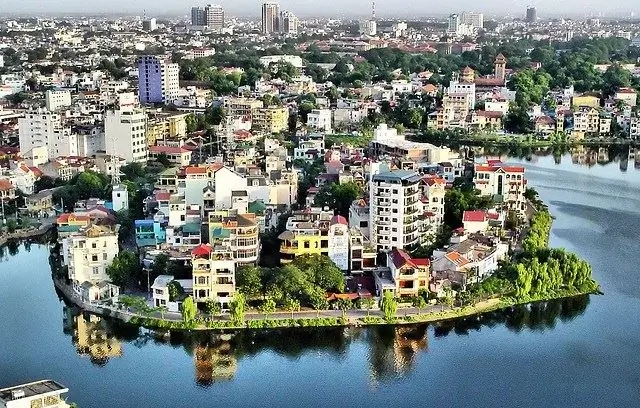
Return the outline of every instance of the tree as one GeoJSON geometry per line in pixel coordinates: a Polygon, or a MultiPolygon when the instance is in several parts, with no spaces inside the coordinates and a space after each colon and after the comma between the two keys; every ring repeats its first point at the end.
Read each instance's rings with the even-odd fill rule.
{"type": "Polygon", "coordinates": [[[196,316],[197,310],[193,297],[189,296],[184,301],[182,304],[182,313],[183,321],[187,324],[192,324],[196,316]]]}
{"type": "Polygon", "coordinates": [[[208,299],[205,303],[206,313],[212,316],[221,314],[221,306],[220,302],[217,301],[212,299],[208,299]]]}
{"type": "Polygon", "coordinates": [[[328,207],[344,217],[348,217],[351,203],[362,194],[362,189],[356,184],[352,182],[349,182],[340,184],[334,183],[323,186],[316,195],[314,201],[315,206],[328,207]]]}
{"type": "Polygon", "coordinates": [[[309,282],[324,291],[343,292],[345,284],[344,274],[330,258],[324,255],[310,254],[306,254],[295,258],[291,265],[298,268],[309,282]]]}
{"type": "Polygon", "coordinates": [[[383,313],[385,321],[392,321],[395,317],[397,309],[397,303],[393,296],[392,291],[385,291],[382,298],[380,302],[380,308],[383,313]]]}
{"type": "Polygon", "coordinates": [[[246,301],[244,295],[241,293],[236,293],[233,298],[233,300],[229,303],[229,307],[230,315],[232,322],[237,326],[243,325],[245,315],[246,301]]]}
{"type": "Polygon", "coordinates": [[[265,319],[267,319],[268,315],[274,313],[276,309],[276,302],[271,298],[266,298],[262,303],[259,308],[259,309],[264,315],[265,319]]]}
{"type": "Polygon", "coordinates": [[[616,63],[609,66],[602,77],[603,81],[602,91],[604,99],[613,96],[621,87],[629,87],[631,84],[631,73],[625,69],[620,64],[616,63]]]}
{"type": "Polygon", "coordinates": [[[416,296],[418,297],[414,297],[412,303],[414,307],[418,309],[418,313],[420,313],[420,310],[425,308],[426,306],[427,308],[427,303],[423,296],[416,296]]]}
{"type": "Polygon", "coordinates": [[[180,299],[184,294],[185,293],[183,288],[180,283],[174,280],[168,284],[169,300],[170,301],[176,301],[180,299]]]}
{"type": "Polygon", "coordinates": [[[254,298],[260,296],[263,288],[262,283],[262,273],[260,268],[255,266],[241,266],[236,272],[236,284],[237,290],[243,293],[249,298],[254,298]]]}
{"type": "Polygon", "coordinates": [[[56,179],[46,175],[43,175],[34,182],[34,190],[36,193],[45,190],[53,188],[57,186],[57,184],[56,179]]]}
{"type": "Polygon", "coordinates": [[[364,297],[362,302],[367,311],[367,316],[368,318],[370,314],[370,310],[373,308],[374,304],[374,301],[372,297],[366,297],[365,299],[364,297]]]}
{"type": "Polygon", "coordinates": [[[283,305],[285,309],[291,312],[291,318],[294,319],[294,312],[296,312],[300,310],[300,302],[296,299],[291,298],[287,296],[284,300],[283,305]]]}
{"type": "Polygon", "coordinates": [[[169,256],[163,253],[156,256],[153,260],[152,267],[151,271],[152,271],[154,278],[158,276],[166,273],[167,269],[167,265],[169,260],[169,256]]]}
{"type": "Polygon", "coordinates": [[[112,283],[118,286],[123,286],[138,276],[140,270],[140,266],[138,258],[136,254],[130,251],[125,250],[118,253],[111,264],[107,267],[106,272],[112,283]]]}
{"type": "Polygon", "coordinates": [[[347,298],[348,299],[339,299],[337,303],[338,303],[338,307],[342,312],[342,316],[343,318],[347,315],[346,314],[347,311],[352,309],[353,308],[353,304],[351,300],[347,298]]]}

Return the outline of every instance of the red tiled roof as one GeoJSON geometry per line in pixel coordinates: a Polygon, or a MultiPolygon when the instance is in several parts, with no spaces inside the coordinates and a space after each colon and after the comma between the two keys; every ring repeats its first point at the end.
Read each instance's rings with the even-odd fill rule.
{"type": "Polygon", "coordinates": [[[445,257],[452,262],[458,266],[463,266],[469,263],[470,261],[459,253],[454,251],[446,254],[445,257]]]}
{"type": "Polygon", "coordinates": [[[510,173],[524,173],[526,169],[522,166],[510,166],[500,163],[495,165],[487,164],[482,164],[476,165],[475,170],[478,171],[494,172],[501,169],[505,172],[510,173]]]}
{"type": "Polygon", "coordinates": [[[338,215],[337,215],[333,217],[332,218],[330,222],[331,225],[338,224],[348,225],[348,222],[345,217],[338,215]]]}
{"type": "Polygon", "coordinates": [[[192,256],[197,257],[201,257],[208,256],[210,255],[212,251],[212,247],[208,245],[202,244],[192,250],[192,256]]]}
{"type": "Polygon", "coordinates": [[[0,179],[0,190],[6,191],[14,188],[12,184],[9,180],[5,179],[0,179]]]}
{"type": "Polygon", "coordinates": [[[178,154],[188,152],[189,150],[182,147],[166,146],[150,146],[148,150],[152,153],[178,154]]]}
{"type": "Polygon", "coordinates": [[[155,195],[156,200],[161,201],[167,201],[170,199],[171,193],[164,191],[157,191],[156,190],[155,195]]]}
{"type": "Polygon", "coordinates": [[[486,219],[486,212],[484,211],[464,211],[463,216],[463,222],[484,222],[486,219]]]}

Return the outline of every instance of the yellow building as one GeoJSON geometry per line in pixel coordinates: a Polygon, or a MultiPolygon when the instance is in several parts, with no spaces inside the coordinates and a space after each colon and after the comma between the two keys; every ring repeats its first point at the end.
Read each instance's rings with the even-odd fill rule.
{"type": "Polygon", "coordinates": [[[160,113],[150,114],[147,124],[147,146],[155,146],[159,140],[182,138],[186,136],[186,120],[187,114],[160,113]]]}
{"type": "Polygon", "coordinates": [[[255,213],[238,213],[238,210],[232,209],[230,210],[215,210],[209,213],[208,225],[209,227],[209,239],[211,243],[227,245],[232,251],[235,261],[241,264],[248,264],[257,263],[260,251],[259,238],[259,228],[255,213]]]}
{"type": "Polygon", "coordinates": [[[315,227],[310,223],[300,223],[296,230],[283,232],[279,237],[282,242],[280,247],[281,259],[281,263],[285,264],[293,261],[298,256],[309,254],[328,255],[328,250],[329,238],[327,232],[323,235],[321,231],[315,227]]]}
{"type": "Polygon", "coordinates": [[[258,130],[271,133],[278,133],[288,129],[289,111],[287,107],[267,107],[269,108],[255,109],[252,116],[252,127],[258,130]]]}
{"type": "Polygon", "coordinates": [[[572,101],[572,107],[579,107],[584,106],[596,108],[600,106],[600,97],[598,96],[587,94],[577,95],[573,96],[572,101]]]}
{"type": "Polygon", "coordinates": [[[192,263],[193,295],[195,302],[205,302],[209,300],[213,300],[220,303],[223,309],[228,309],[230,302],[235,294],[235,264],[233,253],[229,247],[225,246],[214,246],[201,244],[192,251],[192,263]]]}

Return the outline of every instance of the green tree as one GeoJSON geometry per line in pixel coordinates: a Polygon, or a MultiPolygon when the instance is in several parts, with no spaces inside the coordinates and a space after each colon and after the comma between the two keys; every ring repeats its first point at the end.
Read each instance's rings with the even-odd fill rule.
{"type": "Polygon", "coordinates": [[[264,315],[265,319],[267,319],[268,315],[272,314],[275,312],[276,308],[276,302],[271,298],[266,298],[262,303],[259,308],[259,309],[264,315]]]}
{"type": "Polygon", "coordinates": [[[296,299],[289,297],[285,297],[284,301],[283,302],[283,307],[287,310],[291,312],[291,318],[294,319],[294,312],[300,311],[300,302],[296,299]]]}
{"type": "Polygon", "coordinates": [[[118,286],[123,286],[137,277],[140,272],[140,264],[137,255],[133,252],[125,250],[118,253],[111,264],[107,267],[106,272],[112,283],[118,286]]]}
{"type": "Polygon", "coordinates": [[[169,300],[173,302],[181,299],[185,293],[183,288],[180,283],[174,280],[168,283],[169,300]]]}
{"type": "Polygon", "coordinates": [[[370,316],[370,312],[373,307],[375,302],[374,301],[372,297],[365,297],[364,299],[363,297],[362,303],[365,308],[367,311],[367,317],[369,317],[370,316]]]}
{"type": "Polygon", "coordinates": [[[613,96],[621,87],[629,87],[631,84],[631,73],[624,68],[620,64],[616,63],[610,65],[602,77],[603,82],[602,89],[603,97],[606,98],[613,96]]]}
{"type": "Polygon", "coordinates": [[[236,284],[237,290],[243,293],[249,298],[259,297],[263,290],[262,281],[262,273],[260,268],[255,266],[241,266],[236,272],[236,284]]]}
{"type": "Polygon", "coordinates": [[[352,182],[349,182],[340,184],[334,183],[323,186],[315,197],[314,202],[315,206],[328,207],[344,217],[348,217],[351,203],[362,194],[362,189],[356,184],[352,182]]]}
{"type": "Polygon", "coordinates": [[[183,320],[185,323],[190,325],[194,322],[197,312],[196,304],[195,303],[193,297],[189,296],[182,302],[182,311],[181,309],[183,320]]]}
{"type": "Polygon", "coordinates": [[[338,303],[338,307],[342,312],[343,319],[346,315],[347,311],[351,310],[353,307],[353,302],[349,299],[339,299],[337,303],[338,303]]]}
{"type": "Polygon", "coordinates": [[[207,314],[211,315],[212,316],[216,316],[220,314],[222,310],[220,302],[217,301],[212,299],[208,299],[205,303],[205,307],[207,314]]]}
{"type": "Polygon", "coordinates": [[[167,265],[170,259],[168,255],[161,253],[156,256],[153,260],[152,268],[151,270],[154,280],[157,276],[165,274],[167,271],[167,265]]]}
{"type": "Polygon", "coordinates": [[[395,300],[391,291],[385,291],[381,300],[380,301],[380,309],[382,310],[384,317],[386,321],[391,321],[395,318],[397,310],[397,301],[395,300]]]}
{"type": "Polygon", "coordinates": [[[423,296],[417,296],[413,298],[412,303],[415,308],[418,309],[418,313],[420,313],[421,309],[423,309],[427,307],[427,303],[423,296]]]}
{"type": "Polygon", "coordinates": [[[235,293],[233,300],[229,304],[229,310],[231,319],[233,323],[237,326],[242,326],[244,322],[245,317],[246,301],[244,295],[241,293],[235,293]]]}

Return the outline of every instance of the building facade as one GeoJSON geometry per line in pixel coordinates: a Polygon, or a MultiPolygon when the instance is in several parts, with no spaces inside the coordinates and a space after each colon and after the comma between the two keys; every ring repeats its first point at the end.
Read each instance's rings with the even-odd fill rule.
{"type": "Polygon", "coordinates": [[[179,64],[173,63],[160,57],[152,55],[143,55],[138,60],[138,73],[139,99],[142,104],[168,104],[178,97],[179,89],[179,64]]]}
{"type": "Polygon", "coordinates": [[[148,150],[146,134],[147,117],[143,109],[137,108],[121,109],[105,112],[105,137],[106,151],[108,155],[113,155],[124,158],[128,163],[133,162],[145,162],[148,157],[148,150]]]}

